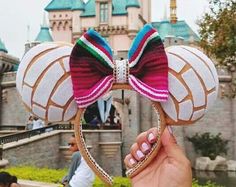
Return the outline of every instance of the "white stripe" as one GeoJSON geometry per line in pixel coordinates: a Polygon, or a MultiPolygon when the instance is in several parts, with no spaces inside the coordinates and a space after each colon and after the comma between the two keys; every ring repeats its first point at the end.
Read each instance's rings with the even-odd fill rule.
{"type": "Polygon", "coordinates": [[[136,79],[134,76],[130,75],[129,80],[130,84],[137,89],[140,90],[141,87],[142,90],[143,90],[153,95],[153,96],[162,97],[167,97],[167,94],[161,94],[154,92],[153,91],[148,89],[142,85],[140,85],[140,84],[136,79]],[[140,88],[139,88],[134,85],[133,82],[134,82],[138,85],[140,86],[140,88]]]}
{"type": "Polygon", "coordinates": [[[141,50],[135,60],[129,63],[131,64],[129,66],[130,68],[136,65],[139,59],[143,53],[144,50],[148,42],[157,36],[159,36],[158,32],[154,32],[153,34],[148,37],[143,46],[141,50]]]}
{"type": "Polygon", "coordinates": [[[96,95],[90,98],[85,100],[81,100],[81,98],[79,97],[75,98],[77,103],[80,107],[84,107],[88,106],[98,99],[105,90],[110,90],[112,86],[111,81],[113,81],[113,79],[112,79],[104,85],[97,93],[96,95]],[[80,104],[82,103],[87,103],[85,104],[80,104]],[[108,85],[109,87],[107,87],[108,85]],[[110,86],[109,85],[110,83],[110,86]]]}
{"type": "Polygon", "coordinates": [[[99,85],[99,86],[94,89],[90,94],[85,96],[79,97],[81,99],[85,99],[89,97],[92,97],[90,96],[94,94],[94,92],[95,92],[99,91],[97,90],[100,89],[101,86],[109,77],[114,78],[110,76],[106,76],[108,77],[104,77],[106,78],[104,79],[103,80],[99,85]]]}
{"type": "Polygon", "coordinates": [[[105,52],[103,52],[98,48],[91,43],[83,36],[79,39],[84,43],[85,43],[85,45],[89,46],[91,48],[95,48],[95,52],[96,50],[102,58],[108,63],[111,68],[114,68],[114,64],[112,62],[107,56],[107,55],[103,53],[105,52]],[[101,55],[102,54],[104,55],[101,55]]]}
{"type": "Polygon", "coordinates": [[[140,90],[131,82],[130,83],[130,84],[134,89],[136,91],[143,96],[145,96],[145,97],[150,99],[152,101],[163,101],[163,102],[167,100],[167,97],[162,99],[160,98],[155,98],[151,96],[148,95],[140,90]]]}

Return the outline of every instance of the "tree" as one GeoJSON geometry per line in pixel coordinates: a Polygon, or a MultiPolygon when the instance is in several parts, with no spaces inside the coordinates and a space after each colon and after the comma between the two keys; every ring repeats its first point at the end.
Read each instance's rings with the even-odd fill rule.
{"type": "Polygon", "coordinates": [[[209,0],[210,10],[209,12],[205,14],[198,24],[200,28],[199,34],[201,38],[200,45],[208,54],[216,58],[220,65],[225,65],[230,68],[235,68],[236,58],[236,0],[209,0]]]}
{"type": "Polygon", "coordinates": [[[187,137],[187,140],[191,142],[196,152],[196,153],[200,153],[202,156],[206,156],[213,160],[219,155],[223,153],[226,154],[227,154],[227,145],[229,141],[230,140],[225,140],[221,138],[221,133],[217,134],[218,135],[213,135],[208,132],[207,132],[200,135],[197,132],[194,136],[190,137],[187,137]]]}

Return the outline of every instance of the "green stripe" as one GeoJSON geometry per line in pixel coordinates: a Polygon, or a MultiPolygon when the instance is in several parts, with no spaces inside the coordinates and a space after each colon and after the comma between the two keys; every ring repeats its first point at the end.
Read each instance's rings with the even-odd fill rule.
{"type": "Polygon", "coordinates": [[[149,43],[153,42],[157,42],[159,46],[161,43],[162,45],[162,41],[159,35],[155,37],[148,42],[149,43]]]}
{"type": "Polygon", "coordinates": [[[85,44],[82,40],[78,40],[77,43],[79,45],[88,51],[97,59],[104,65],[109,68],[111,68],[104,58],[92,48],[85,44]]]}

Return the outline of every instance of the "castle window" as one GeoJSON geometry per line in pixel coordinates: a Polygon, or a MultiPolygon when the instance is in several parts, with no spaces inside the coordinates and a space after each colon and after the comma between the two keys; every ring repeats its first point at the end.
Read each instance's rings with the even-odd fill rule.
{"type": "Polygon", "coordinates": [[[108,3],[100,3],[100,23],[107,23],[108,21],[108,3]]]}

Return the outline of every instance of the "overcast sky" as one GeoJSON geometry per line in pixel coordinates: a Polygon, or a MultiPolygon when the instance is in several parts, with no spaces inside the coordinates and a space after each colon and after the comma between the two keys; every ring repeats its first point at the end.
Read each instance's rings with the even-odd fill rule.
{"type": "MultiPolygon", "coordinates": [[[[21,58],[24,52],[24,45],[27,40],[34,41],[40,29],[40,25],[43,19],[44,9],[51,0],[0,0],[0,38],[4,43],[8,51],[8,53],[19,58],[21,58]],[[28,25],[31,30],[28,34],[27,29],[28,25]]],[[[198,29],[196,24],[196,20],[200,18],[207,9],[208,5],[208,0],[177,0],[177,16],[179,20],[185,20],[192,28],[196,33],[198,29]]],[[[167,14],[169,15],[169,0],[152,0],[152,21],[159,21],[164,15],[165,9],[167,9],[167,14]]]]}

